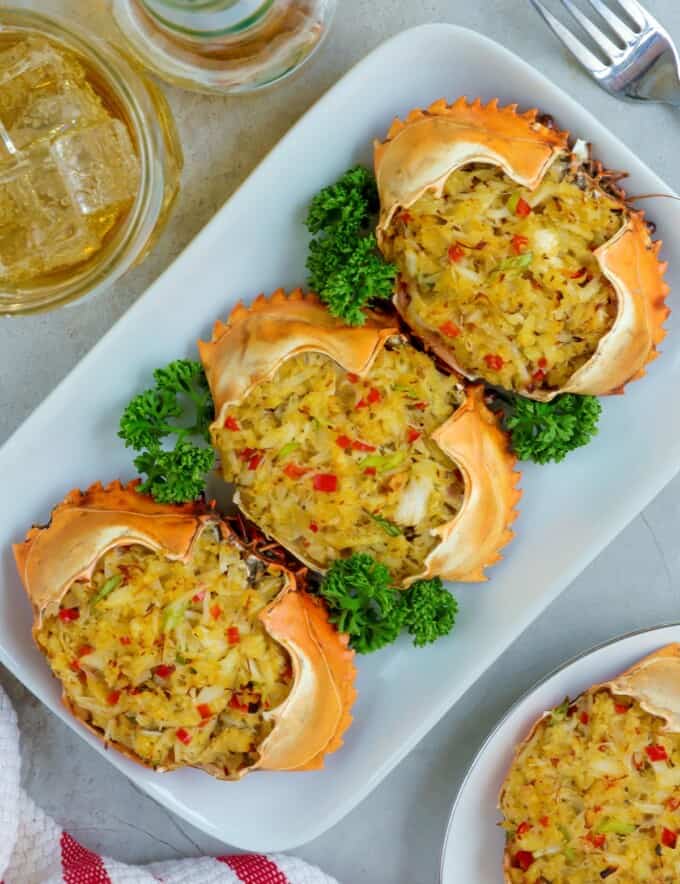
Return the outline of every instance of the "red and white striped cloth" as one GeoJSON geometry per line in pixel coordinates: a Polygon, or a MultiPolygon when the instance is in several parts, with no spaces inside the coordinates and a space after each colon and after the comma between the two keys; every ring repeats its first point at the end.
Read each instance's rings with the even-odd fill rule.
{"type": "Polygon", "coordinates": [[[19,732],[15,713],[5,693],[0,689],[0,884],[158,884],[304,884],[339,884],[336,880],[298,859],[282,855],[239,855],[167,861],[135,867],[96,854],[79,843],[33,803],[20,786],[19,732]]]}

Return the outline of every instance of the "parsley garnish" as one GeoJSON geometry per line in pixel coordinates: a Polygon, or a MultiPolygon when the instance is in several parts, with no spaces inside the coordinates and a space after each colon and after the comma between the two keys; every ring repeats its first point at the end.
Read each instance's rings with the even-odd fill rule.
{"type": "Polygon", "coordinates": [[[192,438],[210,442],[209,427],[214,415],[214,406],[203,369],[200,363],[187,360],[178,360],[154,372],[155,386],[134,397],[122,414],[118,436],[131,448],[141,453],[134,460],[136,469],[147,477],[140,487],[141,492],[149,493],[160,503],[179,503],[197,499],[205,488],[206,475],[214,464],[214,451],[203,444],[194,444],[192,438]],[[175,448],[165,450],[163,443],[168,436],[176,436],[175,448]]]}
{"type": "Polygon", "coordinates": [[[598,432],[597,426],[602,408],[597,397],[564,394],[547,403],[538,402],[514,395],[505,418],[505,427],[510,431],[513,448],[521,460],[531,460],[539,464],[562,461],[570,451],[588,444],[598,432]]]}
{"type": "Polygon", "coordinates": [[[330,619],[340,631],[349,634],[351,646],[360,653],[372,652],[394,641],[402,630],[403,622],[403,600],[399,591],[393,587],[390,573],[386,566],[364,553],[356,553],[346,559],[338,560],[332,564],[321,584],[320,592],[329,607],[330,619]]]}
{"type": "Polygon", "coordinates": [[[440,578],[416,581],[407,592],[407,603],[405,625],[411,635],[415,646],[420,647],[433,642],[439,637],[447,635],[453,627],[458,609],[456,600],[443,586],[440,578]]]}
{"type": "Polygon", "coordinates": [[[443,586],[439,578],[415,582],[407,591],[394,586],[389,570],[367,553],[356,553],[346,559],[338,560],[331,566],[321,584],[319,591],[328,606],[330,619],[340,631],[348,634],[351,646],[359,653],[369,653],[395,641],[404,628],[412,635],[414,646],[421,647],[450,632],[455,622],[457,603],[443,586]]]}
{"type": "Polygon", "coordinates": [[[306,223],[310,232],[314,237],[310,243],[307,263],[309,286],[315,290],[330,312],[350,325],[363,325],[365,321],[364,309],[371,301],[391,298],[396,272],[396,266],[385,262],[378,250],[373,231],[378,211],[378,196],[374,177],[365,167],[356,166],[345,173],[337,182],[322,189],[311,202],[306,223]]]}

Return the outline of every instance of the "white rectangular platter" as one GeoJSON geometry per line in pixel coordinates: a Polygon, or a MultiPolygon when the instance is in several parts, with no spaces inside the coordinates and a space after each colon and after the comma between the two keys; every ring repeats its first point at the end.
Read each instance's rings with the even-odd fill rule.
{"type": "MultiPolygon", "coordinates": [[[[428,25],[398,35],[359,64],[302,118],[174,264],[92,350],[0,451],[3,505],[0,514],[0,659],[49,707],[155,799],[210,834],[238,847],[263,851],[290,849],[315,837],[340,819],[386,776],[495,659],[680,469],[680,409],[672,406],[680,386],[680,334],[673,316],[663,356],[624,396],[608,399],[598,440],[560,465],[526,469],[516,538],[488,584],[455,588],[462,610],[453,634],[430,648],[415,651],[407,640],[359,661],[359,697],[345,747],[320,772],[301,774],[256,774],[239,783],[220,783],[195,770],[156,775],[105,749],[68,717],[59,704],[58,687],[30,640],[31,613],[16,576],[10,546],[31,523],[47,520],[51,508],[71,487],[132,476],[131,458],[116,438],[117,420],[130,395],[148,385],[152,369],[182,355],[195,357],[195,339],[208,335],[214,318],[225,317],[238,299],[304,283],[306,244],[302,221],[310,197],[356,161],[370,162],[372,139],[385,133],[393,117],[443,96],[494,97],[551,112],[563,127],[595,142],[597,154],[612,168],[631,170],[630,190],[638,193],[669,192],[667,187],[591,115],[516,56],[473,32],[447,25],[428,25]]],[[[680,226],[680,208],[673,200],[657,200],[653,212],[670,262],[669,283],[680,282],[680,245],[670,237],[680,226]]]]}

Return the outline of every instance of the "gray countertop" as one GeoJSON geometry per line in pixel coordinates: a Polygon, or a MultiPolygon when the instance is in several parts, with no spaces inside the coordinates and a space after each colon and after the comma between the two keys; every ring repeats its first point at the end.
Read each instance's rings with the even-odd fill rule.
{"type": "MultiPolygon", "coordinates": [[[[499,41],[538,68],[587,107],[674,188],[680,190],[680,167],[677,162],[680,117],[669,108],[618,104],[588,80],[551,38],[526,0],[425,0],[340,0],[336,22],[327,44],[302,72],[273,91],[252,98],[226,99],[198,96],[167,88],[187,154],[182,195],[167,231],[147,261],[101,298],[56,313],[0,323],[0,443],[9,435],[196,234],[292,123],[357,60],[394,33],[420,23],[439,20],[467,26],[499,41]]],[[[556,665],[595,644],[634,629],[680,620],[680,546],[675,542],[680,521],[680,476],[653,501],[498,661],[403,762],[364,802],[326,834],[296,852],[347,884],[433,884],[438,878],[439,858],[450,805],[469,764],[488,731],[514,700],[556,665]]],[[[23,740],[23,779],[31,797],[86,846],[124,861],[140,862],[225,851],[225,846],[207,837],[155,804],[43,707],[5,670],[0,678],[18,710],[23,740]]],[[[100,0],[36,0],[23,5],[76,12],[81,22],[103,30],[111,25],[100,0]]],[[[680,10],[676,0],[644,0],[649,8],[680,42],[680,10]]]]}

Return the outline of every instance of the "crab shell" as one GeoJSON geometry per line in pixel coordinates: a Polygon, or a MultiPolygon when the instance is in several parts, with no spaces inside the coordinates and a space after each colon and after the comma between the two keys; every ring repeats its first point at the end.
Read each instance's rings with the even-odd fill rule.
{"type": "MultiPolygon", "coordinates": [[[[613,695],[627,697],[636,701],[645,712],[663,719],[666,723],[665,730],[670,733],[680,733],[680,643],[671,643],[645,657],[611,680],[591,687],[585,693],[594,693],[608,689],[613,695]]],[[[544,720],[551,715],[551,711],[547,711],[534,723],[525,739],[517,747],[510,769],[513,767],[523,749],[532,738],[544,720]]],[[[505,881],[510,882],[511,857],[507,848],[504,853],[504,865],[505,881]]],[[[499,806],[501,805],[505,789],[505,781],[499,795],[499,806]]]]}
{"type": "MultiPolygon", "coordinates": [[[[203,504],[161,505],[137,491],[137,481],[125,486],[115,482],[105,488],[96,483],[85,492],[74,490],[54,509],[49,527],[30,529],[24,542],[13,546],[18,572],[34,610],[34,638],[41,625],[43,617],[56,612],[64,595],[74,581],[89,579],[102,555],[118,545],[140,544],[175,561],[188,561],[195,542],[205,528],[213,525],[224,539],[251,555],[256,555],[215,512],[203,504]]],[[[342,746],[342,735],[352,722],[349,711],[355,699],[353,653],[348,647],[348,637],[340,634],[330,625],[324,605],[303,590],[304,576],[259,555],[271,567],[285,572],[288,584],[259,616],[270,636],[287,649],[292,661],[293,681],[289,695],[281,705],[265,715],[275,723],[273,729],[259,747],[259,761],[229,777],[221,768],[209,765],[202,768],[219,779],[239,779],[251,770],[308,770],[322,767],[324,756],[342,746]]],[[[86,711],[77,708],[63,692],[61,702],[99,738],[103,732],[90,724],[86,711]]],[[[143,765],[147,764],[124,746],[112,743],[119,751],[143,765]]]]}
{"type": "MultiPolygon", "coordinates": [[[[496,98],[484,107],[478,98],[471,103],[461,97],[452,105],[438,100],[426,110],[413,110],[404,121],[394,120],[385,142],[374,144],[374,161],[381,206],[377,236],[380,247],[384,247],[392,217],[399,210],[411,206],[429,189],[440,195],[450,174],[467,163],[485,163],[500,166],[506,175],[520,185],[535,190],[556,158],[569,153],[568,134],[538,123],[536,109],[518,115],[515,104],[500,109],[496,98]]],[[[571,376],[562,388],[555,390],[522,390],[522,395],[545,402],[562,393],[598,395],[621,392],[626,383],[644,375],[644,366],[657,357],[656,347],[666,335],[662,326],[670,311],[664,301],[669,289],[662,279],[667,266],[657,258],[662,243],[652,241],[642,212],[634,212],[622,201],[626,221],[617,233],[594,252],[603,273],[616,291],[618,311],[612,328],[601,339],[593,356],[571,376]]],[[[465,372],[441,338],[408,315],[409,294],[404,285],[399,286],[394,299],[395,306],[426,344],[456,370],[474,380],[475,376],[465,372]]]]}
{"type": "MultiPolygon", "coordinates": [[[[199,349],[215,404],[216,418],[211,428],[222,428],[229,408],[242,402],[256,385],[271,377],[286,359],[304,352],[319,352],[333,359],[346,371],[362,375],[369,371],[374,360],[389,338],[400,333],[392,318],[370,314],[364,326],[352,327],[331,316],[315,295],[304,295],[298,289],[288,295],[279,289],[269,299],[261,295],[251,307],[237,306],[226,324],[217,322],[211,342],[199,342],[199,349]]],[[[521,493],[516,487],[520,474],[514,470],[516,460],[509,450],[506,436],[498,427],[496,418],[485,405],[483,387],[479,385],[466,388],[466,399],[459,409],[433,433],[431,438],[460,469],[465,483],[464,501],[454,520],[431,530],[440,540],[426,560],[423,573],[409,579],[406,583],[437,576],[452,580],[469,582],[485,580],[484,568],[500,560],[499,551],[513,536],[509,527],[516,517],[515,506],[521,493]]],[[[320,571],[318,564],[304,559],[304,554],[294,549],[295,555],[311,568],[320,571]]],[[[238,493],[234,500],[243,509],[238,493]]]]}

